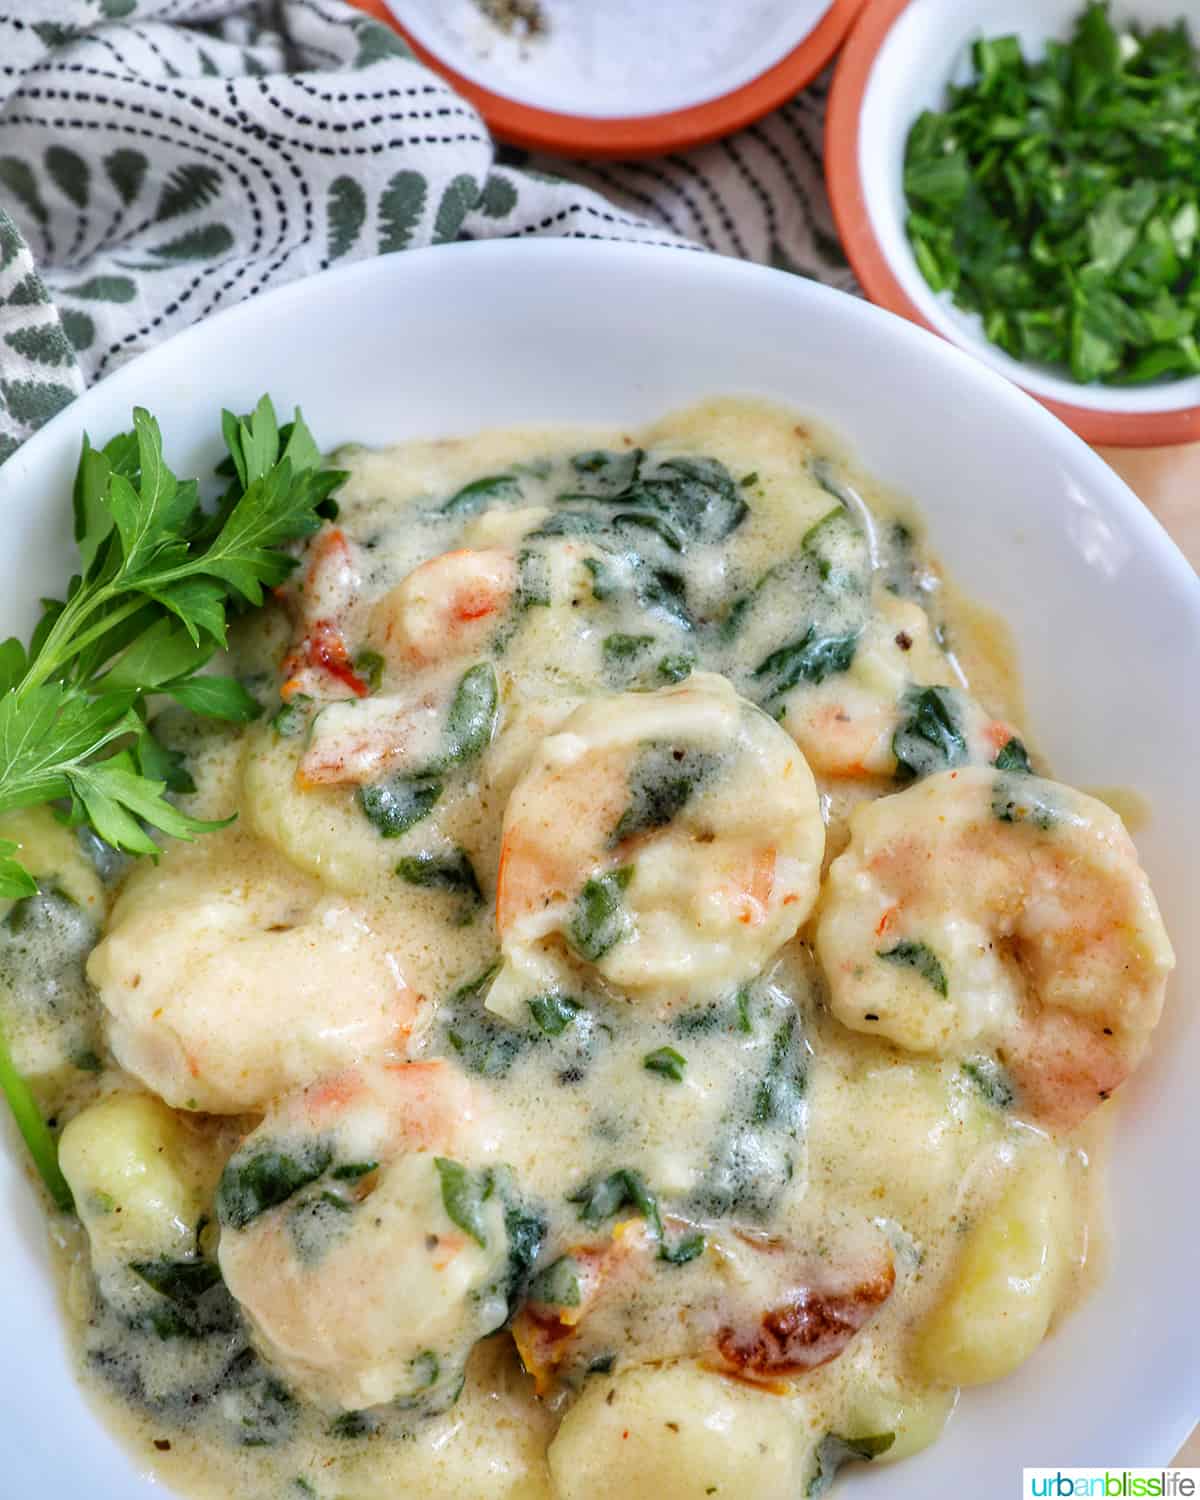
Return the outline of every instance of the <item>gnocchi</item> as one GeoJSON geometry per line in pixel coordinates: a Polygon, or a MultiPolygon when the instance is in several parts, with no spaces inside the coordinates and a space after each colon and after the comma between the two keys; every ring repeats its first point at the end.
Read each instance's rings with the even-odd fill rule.
{"type": "Polygon", "coordinates": [[[557,1500],[601,1500],[617,1494],[632,1500],[701,1500],[714,1496],[755,1496],[757,1500],[794,1500],[806,1475],[817,1437],[799,1402],[757,1392],[686,1362],[666,1367],[637,1366],[611,1379],[593,1379],[567,1413],[547,1453],[557,1500]]]}
{"type": "Polygon", "coordinates": [[[1053,1149],[1047,1146],[1017,1170],[997,1202],[969,1228],[943,1298],[918,1336],[913,1353],[918,1368],[928,1379],[947,1386],[975,1385],[1001,1379],[1019,1368],[1041,1344],[1053,1319],[1068,1266],[1065,1234],[1070,1212],[1069,1192],[1064,1169],[1053,1149]]]}
{"type": "Polygon", "coordinates": [[[158,1098],[148,1093],[116,1092],[87,1107],[64,1128],[60,1143],[60,1163],[89,1237],[94,1263],[112,1272],[135,1259],[186,1256],[194,1247],[198,1222],[211,1201],[211,1182],[207,1182],[203,1151],[190,1137],[179,1117],[158,1098]]]}

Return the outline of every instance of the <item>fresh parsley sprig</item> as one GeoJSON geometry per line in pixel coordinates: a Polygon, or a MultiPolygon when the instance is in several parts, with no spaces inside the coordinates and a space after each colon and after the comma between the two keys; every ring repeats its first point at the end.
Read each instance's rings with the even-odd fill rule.
{"type": "MultiPolygon", "coordinates": [[[[175,757],[158,742],[147,719],[147,700],[165,694],[200,715],[242,723],[258,715],[259,706],[240,681],[203,670],[226,641],[229,615],[262,603],[265,590],[284,582],[296,561],[281,547],[314,532],[333,506],[328,497],[346,476],[326,467],[300,413],[281,427],[266,396],[248,416],[222,415],[229,485],[214,509],[201,505],[198,481],[177,478],[165,461],[158,423],[141,407],[133,411],[133,429],[94,449],[85,437],[74,489],[74,529],[81,563],[62,600],[47,599],[27,647],[14,637],[0,643],[0,812],[51,802],[69,824],[88,823],[109,845],[136,855],[159,852],[150,830],[183,840],[220,825],[185,814],[165,796],[175,776],[175,757]]],[[[52,1139],[0,1036],[0,1085],[48,1189],[60,1207],[70,1206],[52,1139]]],[[[38,888],[12,841],[0,839],[0,899],[32,896],[38,888]]]]}
{"type": "MultiPolygon", "coordinates": [[[[94,449],[85,438],[74,490],[75,535],[82,563],[63,600],[47,600],[27,648],[15,637],[0,643],[0,812],[65,798],[71,822],[88,822],[109,844],[134,854],[155,853],[157,846],[143,824],[180,839],[214,826],[186,815],[166,800],[169,759],[146,722],[146,699],[166,694],[199,714],[239,722],[256,717],[259,706],[239,681],[202,670],[226,642],[229,611],[262,603],[264,590],[284,581],[295,562],[280,546],[317,530],[330,493],[345,476],[321,466],[320,454],[300,414],[282,429],[266,396],[249,417],[222,414],[232,482],[214,511],[202,507],[196,480],[179,480],[165,463],[158,424],[146,410],[135,409],[133,429],[94,449]]],[[[0,849],[0,897],[32,895],[36,885],[10,848],[0,849]]]]}

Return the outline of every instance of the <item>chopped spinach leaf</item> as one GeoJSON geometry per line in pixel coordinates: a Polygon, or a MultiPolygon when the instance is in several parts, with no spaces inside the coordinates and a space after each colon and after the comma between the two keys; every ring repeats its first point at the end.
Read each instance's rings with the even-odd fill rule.
{"type": "Polygon", "coordinates": [[[950,689],[938,685],[925,688],[915,687],[908,690],[902,704],[905,719],[893,735],[892,748],[900,777],[909,779],[922,777],[965,763],[968,757],[966,740],[962,730],[954,694],[950,689]]]}
{"type": "Polygon", "coordinates": [[[355,656],[353,663],[354,671],[367,685],[369,691],[372,695],[378,692],[382,683],[385,664],[383,656],[374,650],[364,649],[355,656]]]}
{"type": "Polygon", "coordinates": [[[762,580],[752,591],[735,596],[729,604],[717,627],[718,639],[723,643],[728,643],[736,639],[762,585],[762,580]]]}
{"type": "Polygon", "coordinates": [[[483,999],[500,966],[498,959],[474,978],[463,983],[450,995],[445,1003],[447,1007],[454,1007],[470,1001],[478,1001],[483,999]]]}
{"type": "Polygon", "coordinates": [[[512,473],[482,477],[466,485],[444,503],[441,509],[444,515],[462,518],[475,514],[493,501],[519,498],[521,494],[520,482],[512,473]]]}
{"type": "Polygon", "coordinates": [[[1005,1110],[1013,1104],[1015,1097],[1015,1090],[1008,1072],[992,1057],[983,1055],[966,1060],[962,1066],[962,1072],[975,1086],[986,1102],[996,1109],[1005,1110]]]}
{"type": "Polygon", "coordinates": [[[681,1011],[674,1017],[672,1028],[677,1036],[685,1038],[692,1036],[712,1034],[721,1031],[751,1035],[754,1029],[751,1013],[751,985],[740,987],[733,998],[732,1003],[718,1002],[681,1011]]]}
{"type": "Polygon", "coordinates": [[[528,1205],[518,1200],[512,1188],[510,1177],[504,1168],[497,1174],[498,1186],[505,1203],[505,1226],[508,1242],[508,1267],[506,1292],[510,1316],[514,1312],[521,1299],[525,1296],[532,1272],[546,1235],[547,1225],[545,1218],[528,1205]]]}
{"type": "Polygon", "coordinates": [[[827,592],[833,594],[849,590],[861,591],[865,588],[867,559],[865,539],[861,530],[847,510],[840,507],[829,512],[810,528],[803,537],[801,547],[814,560],[818,573],[827,592]]]}
{"type": "Polygon", "coordinates": [[[461,847],[456,847],[452,852],[440,854],[428,850],[403,858],[397,863],[396,872],[405,882],[418,887],[446,891],[462,898],[464,903],[459,925],[468,924],[484,898],[469,856],[461,847]]]}
{"type": "Polygon", "coordinates": [[[650,742],[641,749],[629,773],[629,801],[610,837],[610,847],[615,847],[625,840],[670,824],[692,797],[720,768],[720,759],[717,755],[685,746],[650,742]]]}
{"type": "Polygon", "coordinates": [[[153,1290],[180,1306],[191,1307],[204,1295],[222,1282],[220,1268],[214,1263],[203,1259],[179,1260],[164,1256],[150,1261],[130,1262],[130,1269],[153,1290]]]}
{"type": "Polygon", "coordinates": [[[658,1259],[676,1266],[687,1264],[704,1253],[706,1242],[704,1234],[698,1232],[681,1237],[673,1243],[662,1242],[658,1254],[658,1259]]]}
{"type": "Polygon", "coordinates": [[[330,1424],[328,1430],[329,1436],[344,1440],[356,1440],[368,1436],[377,1430],[377,1420],[367,1411],[348,1411],[339,1414],[330,1424]]]}
{"type": "Polygon", "coordinates": [[[313,1189],[299,1193],[289,1202],[285,1222],[294,1255],[301,1264],[312,1265],[320,1261],[349,1231],[349,1220],[356,1206],[354,1201],[337,1191],[319,1185],[313,1189]]]}
{"type": "Polygon", "coordinates": [[[565,509],[544,520],[538,527],[527,534],[526,540],[539,540],[551,538],[584,536],[589,537],[600,537],[612,529],[603,517],[586,510],[565,509]]]}
{"type": "Polygon", "coordinates": [[[659,462],[651,472],[644,469],[629,497],[643,506],[657,511],[670,520],[679,532],[690,541],[717,542],[724,539],[743,522],[750,510],[725,466],[715,459],[678,457],[659,462]]]}
{"type": "Polygon", "coordinates": [[[356,1181],[379,1169],[379,1162],[375,1160],[367,1160],[356,1162],[344,1163],[334,1168],[330,1175],[334,1180],[343,1181],[356,1181]]]}
{"type": "Polygon", "coordinates": [[[99,836],[88,824],[81,824],[76,830],[76,840],[83,853],[103,883],[110,884],[121,874],[128,864],[129,857],[99,836]]]}
{"type": "Polygon", "coordinates": [[[799,1122],[801,1102],[807,1083],[807,1055],[797,1017],[792,1013],[776,1030],[766,1068],[755,1089],[752,1120],[755,1125],[776,1124],[795,1130],[799,1122]]]}
{"type": "Polygon", "coordinates": [[[313,700],[309,695],[297,693],[277,711],[271,721],[271,725],[277,737],[286,738],[294,737],[301,734],[306,730],[308,722],[308,710],[313,700]]]}
{"type": "Polygon", "coordinates": [[[674,653],[664,656],[657,664],[656,671],[658,676],[670,685],[684,680],[690,676],[695,666],[695,658],[683,653],[674,653]]]}
{"type": "Polygon", "coordinates": [[[493,1174],[486,1169],[473,1171],[453,1160],[437,1157],[434,1162],[440,1178],[443,1204],[448,1217],[483,1248],[487,1247],[487,1236],[484,1215],[484,1205],[492,1195],[494,1188],[493,1174]]]}
{"type": "Polygon", "coordinates": [[[286,1387],[266,1370],[253,1352],[248,1349],[234,1359],[224,1379],[220,1408],[223,1418],[231,1424],[235,1440],[240,1446],[256,1448],[282,1445],[292,1437],[297,1415],[296,1402],[286,1387]]]}
{"type": "Polygon", "coordinates": [[[440,1362],[436,1353],[427,1349],[412,1359],[409,1364],[413,1374],[414,1386],[415,1391],[428,1390],[436,1384],[440,1373],[440,1362]]]}
{"type": "Polygon", "coordinates": [[[601,558],[593,556],[583,558],[583,566],[591,574],[593,596],[599,603],[611,598],[617,589],[609,569],[601,558]]]}
{"type": "Polygon", "coordinates": [[[557,1260],[536,1275],[529,1284],[528,1295],[531,1301],[548,1306],[579,1307],[581,1303],[580,1272],[579,1262],[567,1254],[557,1260]]]}
{"type": "Polygon", "coordinates": [[[634,635],[615,633],[605,637],[602,643],[602,650],[606,666],[610,669],[622,668],[638,659],[654,646],[656,637],[649,635],[634,635]]]}
{"type": "Polygon", "coordinates": [[[357,793],[357,801],[363,813],[384,838],[397,838],[426,818],[440,799],[444,789],[441,780],[432,776],[405,777],[399,776],[386,781],[360,787],[357,793]]]}
{"type": "Polygon", "coordinates": [[[576,901],[566,934],[571,945],[579,955],[590,962],[596,962],[630,934],[630,920],[624,906],[623,895],[633,876],[633,866],[625,867],[588,879],[576,901]]]}
{"type": "Polygon", "coordinates": [[[889,1450],[895,1442],[895,1433],[890,1432],[853,1438],[845,1438],[829,1432],[817,1447],[815,1472],[810,1479],[805,1492],[807,1500],[814,1500],[827,1492],[832,1485],[838,1471],[847,1462],[873,1460],[889,1450]]]}
{"type": "Polygon", "coordinates": [[[470,1071],[489,1078],[503,1077],[533,1039],[530,1034],[495,1018],[484,1010],[461,1019],[447,1028],[447,1039],[451,1047],[470,1071]]]}
{"type": "Polygon", "coordinates": [[[236,1230],[243,1229],[263,1213],[279,1205],[322,1175],[333,1162],[332,1146],[320,1138],[294,1145],[284,1143],[260,1145],[236,1152],[223,1171],[215,1198],[221,1225],[236,1230]]]}
{"type": "Polygon", "coordinates": [[[1053,802],[1053,794],[1048,784],[1030,776],[1006,773],[995,776],[991,806],[993,815],[998,821],[1010,823],[1030,823],[1041,831],[1050,831],[1058,821],[1059,813],[1053,802]]]}
{"type": "Polygon", "coordinates": [[[472,760],[488,746],[494,732],[498,708],[498,688],[495,670],[490,663],[481,662],[469,669],[460,679],[451,703],[447,719],[444,751],[430,770],[437,771],[472,760]]]}
{"type": "Polygon", "coordinates": [[[643,1068],[657,1074],[677,1084],[683,1081],[686,1068],[686,1060],[677,1050],[665,1045],[649,1053],[643,1059],[643,1068]]]}
{"type": "Polygon", "coordinates": [[[589,469],[573,461],[576,476],[571,488],[559,497],[561,503],[612,508],[613,514],[607,523],[587,510],[572,510],[574,532],[569,533],[551,525],[562,520],[562,512],[545,525],[542,534],[594,534],[603,529],[643,528],[654,532],[672,551],[682,551],[691,542],[714,543],[727,537],[743,520],[749,509],[724,465],[709,457],[679,457],[658,461],[647,469],[643,454],[636,450],[626,454],[597,453],[577,456],[593,466],[589,469]]]}
{"type": "Polygon", "coordinates": [[[551,591],[549,561],[543,553],[529,549],[524,549],[517,554],[518,578],[514,601],[515,608],[520,612],[535,607],[548,607],[551,602],[551,591]]]}
{"type": "Polygon", "coordinates": [[[576,476],[575,493],[561,496],[562,500],[580,498],[611,498],[625,493],[634,483],[645,455],[639,447],[622,451],[594,450],[575,455],[571,460],[571,466],[576,476]]]}
{"type": "Polygon", "coordinates": [[[1008,740],[998,753],[993,763],[994,767],[1000,771],[1032,774],[1032,767],[1026,748],[1020,739],[1013,737],[1008,740]]]}
{"type": "Polygon", "coordinates": [[[494,964],[474,979],[462,985],[443,1001],[438,1011],[438,1021],[447,1045],[470,1071],[487,1078],[505,1077],[518,1057],[536,1041],[536,1034],[498,1019],[485,1009],[482,1002],[498,966],[494,964]]]}
{"type": "Polygon", "coordinates": [[[560,1036],[579,1014],[582,1008],[579,1003],[562,994],[552,993],[533,998],[529,1002],[529,1008],[536,1024],[545,1035],[553,1037],[560,1036]]]}
{"type": "Polygon", "coordinates": [[[567,1201],[577,1206],[581,1220],[595,1227],[599,1226],[625,1208],[632,1207],[645,1219],[652,1235],[660,1241],[662,1236],[662,1226],[657,1201],[638,1172],[628,1169],[619,1169],[606,1177],[592,1180],[567,1196],[567,1201]]]}
{"type": "Polygon", "coordinates": [[[948,993],[948,985],[944,968],[934,951],[925,942],[904,940],[885,950],[877,950],[877,957],[894,965],[911,968],[944,998],[948,993]]]}
{"type": "Polygon", "coordinates": [[[632,569],[635,596],[644,608],[658,610],[684,629],[692,630],[693,624],[687,601],[686,583],[682,575],[669,569],[653,567],[637,554],[628,554],[632,569]]]}
{"type": "Polygon", "coordinates": [[[810,625],[801,637],[769,654],[755,670],[754,677],[763,680],[767,698],[778,698],[790,691],[802,681],[818,685],[830,676],[848,671],[853,662],[859,638],[859,631],[835,635],[821,635],[816,625],[810,625]]]}
{"type": "Polygon", "coordinates": [[[685,549],[685,538],[663,517],[647,511],[629,510],[616,513],[612,519],[612,526],[619,536],[634,531],[650,532],[660,540],[673,552],[682,553],[685,549]]]}

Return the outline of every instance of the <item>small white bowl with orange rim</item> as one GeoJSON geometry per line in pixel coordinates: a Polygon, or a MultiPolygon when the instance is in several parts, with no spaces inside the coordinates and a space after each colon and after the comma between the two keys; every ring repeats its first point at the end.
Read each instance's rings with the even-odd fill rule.
{"type": "MultiPolygon", "coordinates": [[[[947,294],[934,293],[919,270],[907,236],[903,168],[905,148],[911,126],[923,110],[944,108],[947,86],[971,77],[970,46],[981,37],[1018,34],[1030,59],[1041,55],[1047,39],[1067,39],[1084,0],[869,0],[839,60],[826,123],[826,177],[840,237],[860,283],[872,301],[936,332],[1030,392],[1091,444],[1118,447],[1156,447],[1200,441],[1200,376],[1129,387],[1080,384],[1057,370],[1017,361],[987,340],[978,319],[955,308],[947,294]]],[[[1194,40],[1200,42],[1193,0],[1113,0],[1112,19],[1117,25],[1135,23],[1145,28],[1189,19],[1194,40]]]]}
{"type": "Polygon", "coordinates": [[[865,0],[710,0],[698,7],[693,0],[599,1],[569,8],[558,0],[527,0],[509,7],[517,16],[546,16],[543,34],[505,34],[487,20],[487,12],[503,10],[500,0],[353,0],[361,8],[396,27],[418,56],[474,104],[499,140],[531,149],[585,157],[628,158],[667,154],[703,144],[742,129],[792,98],[822,72],[839,48],[865,0]]]}

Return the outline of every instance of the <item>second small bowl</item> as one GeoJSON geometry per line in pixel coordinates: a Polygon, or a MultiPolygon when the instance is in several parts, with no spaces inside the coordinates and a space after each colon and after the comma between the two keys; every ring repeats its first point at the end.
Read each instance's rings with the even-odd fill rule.
{"type": "MultiPolygon", "coordinates": [[[[909,129],[923,110],[943,108],[948,84],[965,82],[971,75],[970,45],[979,38],[1016,33],[1030,58],[1040,55],[1048,39],[1068,37],[1083,0],[917,0],[873,0],[863,12],[840,58],[826,122],[826,175],[841,239],[860,283],[871,300],[940,334],[1026,389],[1091,444],[1119,447],[1162,446],[1200,441],[1200,376],[1132,388],[1081,384],[1054,369],[1018,362],[986,339],[978,318],[963,312],[930,288],[918,267],[907,236],[903,167],[909,129]]],[[[1174,23],[1190,7],[1189,0],[1114,0],[1113,22],[1149,26],[1174,23]]]]}

